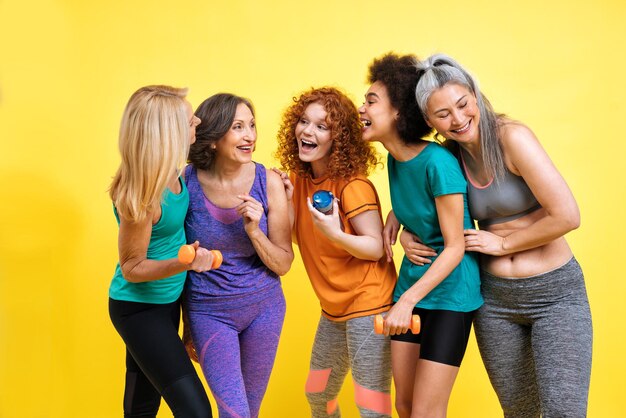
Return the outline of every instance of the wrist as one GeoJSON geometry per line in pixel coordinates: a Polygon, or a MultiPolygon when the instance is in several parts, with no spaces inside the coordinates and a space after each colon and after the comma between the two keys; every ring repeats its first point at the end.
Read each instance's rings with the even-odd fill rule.
{"type": "Polygon", "coordinates": [[[341,241],[341,237],[344,232],[340,229],[336,230],[332,229],[328,231],[327,236],[330,241],[334,243],[337,243],[341,241]]]}
{"type": "Polygon", "coordinates": [[[415,306],[417,304],[417,300],[416,300],[406,293],[399,298],[400,299],[396,302],[397,306],[398,304],[402,307],[412,310],[415,306]]]}
{"type": "Polygon", "coordinates": [[[247,228],[246,229],[247,234],[251,241],[252,240],[257,240],[261,237],[259,236],[264,234],[257,225],[253,227],[247,228]]]}
{"type": "Polygon", "coordinates": [[[501,249],[502,255],[506,255],[508,252],[507,243],[506,238],[508,237],[502,237],[501,244],[501,249]]]}

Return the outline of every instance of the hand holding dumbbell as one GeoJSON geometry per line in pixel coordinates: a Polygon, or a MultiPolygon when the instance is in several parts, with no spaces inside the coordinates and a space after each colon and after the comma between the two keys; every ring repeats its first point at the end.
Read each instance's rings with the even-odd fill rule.
{"type": "MultiPolygon", "coordinates": [[[[192,245],[184,245],[180,247],[178,254],[178,259],[180,263],[188,265],[194,261],[196,254],[196,248],[192,245]]],[[[220,267],[222,263],[223,259],[222,253],[218,250],[210,250],[213,256],[213,260],[212,262],[211,269],[215,269],[220,267]]]]}
{"type": "MultiPolygon", "coordinates": [[[[382,334],[384,330],[384,320],[383,315],[379,314],[375,316],[374,325],[374,331],[378,334],[382,334]]],[[[411,330],[413,334],[419,334],[420,332],[421,324],[419,315],[412,315],[410,330],[411,330]]]]}
{"type": "Polygon", "coordinates": [[[333,209],[334,196],[331,191],[323,190],[318,190],[313,194],[312,199],[312,204],[315,209],[322,213],[327,214],[331,214],[333,209]]]}

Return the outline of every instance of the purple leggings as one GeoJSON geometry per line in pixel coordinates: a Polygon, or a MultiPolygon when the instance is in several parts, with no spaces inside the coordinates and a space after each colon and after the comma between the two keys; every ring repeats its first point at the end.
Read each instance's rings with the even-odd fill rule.
{"type": "Polygon", "coordinates": [[[193,302],[186,304],[192,336],[203,372],[218,406],[220,418],[254,418],[258,416],[261,402],[265,394],[275,358],[286,309],[285,301],[281,286],[277,286],[268,291],[264,300],[249,303],[245,297],[234,300],[226,306],[222,304],[218,307],[210,303],[193,302]]]}

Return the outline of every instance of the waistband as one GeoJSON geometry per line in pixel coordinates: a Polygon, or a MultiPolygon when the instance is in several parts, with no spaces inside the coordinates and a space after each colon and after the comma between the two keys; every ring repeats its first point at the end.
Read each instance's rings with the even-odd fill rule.
{"type": "Polygon", "coordinates": [[[221,309],[235,309],[259,303],[270,297],[275,297],[283,294],[283,292],[280,280],[276,280],[265,287],[248,293],[232,295],[218,296],[213,296],[197,293],[189,293],[187,289],[183,295],[183,302],[188,309],[192,309],[197,308],[202,310],[209,306],[221,309]]]}
{"type": "Polygon", "coordinates": [[[573,256],[569,261],[563,265],[552,270],[529,277],[517,278],[498,277],[485,271],[481,271],[481,289],[485,302],[499,300],[518,306],[535,305],[547,302],[553,302],[564,299],[573,300],[587,300],[583,271],[573,256]]]}

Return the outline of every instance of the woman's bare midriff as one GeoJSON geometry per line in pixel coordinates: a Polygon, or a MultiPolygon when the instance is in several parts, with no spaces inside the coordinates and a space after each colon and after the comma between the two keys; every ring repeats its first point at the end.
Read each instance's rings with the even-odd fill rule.
{"type": "MultiPolygon", "coordinates": [[[[531,249],[503,256],[492,256],[481,254],[481,268],[498,277],[515,278],[521,278],[528,277],[551,271],[563,265],[569,261],[573,254],[564,237],[560,237],[544,245],[531,249]]],[[[529,226],[545,215],[545,209],[540,209],[521,218],[504,223],[491,225],[484,229],[499,236],[505,236],[529,226]]]]}

